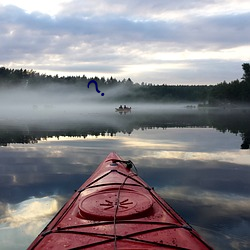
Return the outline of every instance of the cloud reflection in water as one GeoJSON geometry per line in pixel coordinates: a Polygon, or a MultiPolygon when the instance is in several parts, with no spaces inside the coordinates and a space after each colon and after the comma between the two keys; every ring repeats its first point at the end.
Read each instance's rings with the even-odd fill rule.
{"type": "Polygon", "coordinates": [[[52,196],[48,197],[36,198],[34,197],[16,204],[6,204],[5,207],[4,215],[1,216],[0,221],[0,240],[3,248],[16,249],[22,249],[24,244],[28,245],[37,235],[44,227],[47,223],[54,215],[58,211],[62,204],[60,204],[60,197],[52,196]]]}
{"type": "Polygon", "coordinates": [[[15,234],[19,237],[16,241],[21,244],[22,238],[26,238],[21,248],[30,243],[36,235],[31,237],[32,232],[39,233],[44,225],[49,221],[50,214],[43,214],[48,208],[55,213],[62,204],[58,205],[58,197],[52,195],[57,194],[66,199],[85,181],[109,152],[115,150],[125,159],[131,159],[137,167],[140,175],[148,184],[152,186],[189,222],[200,228],[206,228],[201,232],[219,249],[243,249],[243,244],[249,247],[250,217],[248,211],[250,211],[249,189],[250,170],[249,166],[250,156],[248,151],[241,151],[236,149],[241,141],[241,137],[228,133],[223,133],[211,128],[169,128],[165,129],[135,130],[130,136],[119,132],[115,137],[106,136],[79,138],[52,138],[33,145],[29,144],[24,146],[17,143],[3,149],[0,153],[2,161],[0,163],[2,181],[0,185],[1,190],[0,197],[2,201],[1,210],[4,214],[1,218],[2,229],[0,238],[11,240],[11,235],[15,234]],[[25,219],[33,220],[25,225],[25,219]],[[218,234],[222,234],[224,236],[218,239],[218,234]],[[31,195],[38,198],[29,199],[31,195]]]}

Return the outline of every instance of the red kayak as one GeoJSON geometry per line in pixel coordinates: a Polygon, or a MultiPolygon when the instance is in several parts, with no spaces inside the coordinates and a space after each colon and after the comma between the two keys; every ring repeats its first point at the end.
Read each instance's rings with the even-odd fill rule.
{"type": "Polygon", "coordinates": [[[130,161],[125,161],[115,153],[110,153],[93,174],[76,192],[32,243],[28,249],[121,249],[125,250],[140,249],[212,249],[188,223],[182,218],[149,186],[137,175],[135,165],[130,161]]]}

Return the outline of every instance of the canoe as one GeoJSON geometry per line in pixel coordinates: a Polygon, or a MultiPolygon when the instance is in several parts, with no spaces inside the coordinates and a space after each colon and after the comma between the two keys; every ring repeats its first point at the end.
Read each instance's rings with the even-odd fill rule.
{"type": "Polygon", "coordinates": [[[74,194],[71,198],[37,237],[29,247],[28,249],[115,249],[136,249],[190,249],[194,250],[203,249],[212,249],[188,223],[145,182],[138,176],[137,171],[134,165],[131,161],[125,161],[119,156],[113,152],[108,155],[91,176],[74,194]]]}
{"type": "Polygon", "coordinates": [[[115,108],[116,112],[125,112],[123,113],[131,112],[131,107],[126,107],[128,108],[115,108]]]}

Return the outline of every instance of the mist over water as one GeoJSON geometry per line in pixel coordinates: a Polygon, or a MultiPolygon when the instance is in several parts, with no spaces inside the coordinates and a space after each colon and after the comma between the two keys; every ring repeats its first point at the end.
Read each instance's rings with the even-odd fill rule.
{"type": "Polygon", "coordinates": [[[84,121],[84,120],[91,121],[91,120],[96,121],[110,122],[110,115],[114,115],[115,108],[121,105],[125,105],[132,108],[133,113],[162,112],[177,112],[181,110],[184,111],[186,104],[169,104],[139,103],[133,103],[128,100],[124,104],[124,101],[112,101],[112,96],[119,96],[124,89],[125,88],[119,87],[112,89],[103,96],[102,96],[93,89],[88,89],[83,92],[79,89],[64,85],[60,85],[52,84],[54,85],[32,89],[26,87],[22,88],[2,89],[0,92],[0,119],[1,123],[12,121],[13,125],[19,122],[35,123],[36,122],[50,122],[75,120],[84,121]],[[99,114],[99,117],[93,117],[93,114],[99,114]]]}
{"type": "Polygon", "coordinates": [[[240,133],[243,139],[242,147],[249,148],[250,132],[247,125],[250,124],[250,110],[232,109],[199,109],[197,103],[168,103],[164,104],[158,103],[138,102],[131,102],[128,97],[127,102],[121,101],[115,101],[110,95],[119,96],[123,90],[129,92],[120,86],[110,90],[103,96],[96,92],[94,87],[84,89],[65,85],[53,84],[42,87],[31,88],[25,87],[5,89],[1,89],[0,96],[0,139],[2,138],[1,144],[4,145],[9,142],[21,142],[23,136],[25,141],[35,141],[48,136],[48,131],[50,136],[71,135],[74,129],[74,136],[101,135],[108,133],[112,135],[118,132],[122,132],[130,134],[136,129],[141,128],[164,127],[212,127],[222,131],[228,130],[236,134],[240,133]],[[131,112],[127,113],[114,111],[121,105],[125,105],[132,108],[131,112]],[[8,139],[8,135],[5,131],[9,131],[13,134],[12,139],[8,139]]]}
{"type": "MultiPolygon", "coordinates": [[[[98,100],[90,90],[88,94],[84,93],[81,93],[75,89],[71,89],[70,87],[62,86],[53,86],[49,87],[36,89],[13,89],[5,90],[1,91],[0,96],[1,119],[11,119],[36,120],[36,119],[41,120],[46,118],[51,119],[55,118],[56,119],[64,118],[68,115],[75,115],[86,114],[97,111],[102,112],[108,109],[102,105],[101,106],[102,100],[98,100]]],[[[104,98],[100,96],[99,99],[104,98]]]]}
{"type": "Polygon", "coordinates": [[[130,102],[129,98],[125,101],[113,100],[113,96],[119,96],[123,88],[118,88],[107,91],[103,97],[92,88],[84,90],[64,85],[52,85],[36,88],[1,89],[0,94],[0,189],[0,240],[4,249],[22,249],[26,248],[68,198],[72,195],[72,191],[77,188],[88,178],[98,165],[110,151],[116,151],[125,159],[131,159],[137,166],[140,175],[149,185],[154,186],[164,199],[172,205],[188,222],[196,227],[216,249],[239,249],[250,246],[249,237],[250,219],[246,211],[250,210],[249,191],[249,150],[240,150],[243,139],[249,146],[250,124],[249,110],[214,109],[198,109],[196,103],[174,103],[160,104],[144,102],[130,102]],[[132,106],[131,113],[118,112],[114,109],[120,105],[132,106]],[[15,245],[10,240],[16,235],[15,245]]]}

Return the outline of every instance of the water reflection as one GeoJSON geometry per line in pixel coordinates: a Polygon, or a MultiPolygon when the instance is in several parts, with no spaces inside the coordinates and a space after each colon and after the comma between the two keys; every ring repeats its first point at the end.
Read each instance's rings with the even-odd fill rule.
{"type": "Polygon", "coordinates": [[[22,249],[30,244],[30,238],[34,238],[37,234],[37,230],[42,230],[46,224],[47,221],[58,211],[62,204],[59,203],[60,197],[50,196],[52,197],[34,198],[34,197],[16,204],[9,204],[11,203],[4,204],[3,214],[0,219],[0,230],[1,232],[0,237],[1,245],[1,249],[22,249]]]}
{"type": "Polygon", "coordinates": [[[25,231],[26,234],[31,234],[34,230],[30,230],[34,224],[36,220],[39,224],[45,216],[45,218],[57,212],[59,208],[58,203],[56,197],[50,196],[52,197],[48,197],[36,198],[34,197],[16,204],[7,204],[4,209],[5,214],[4,218],[0,220],[0,222],[12,228],[16,228],[21,226],[26,225],[25,231]],[[29,224],[31,224],[30,226],[26,226],[29,224]]]}
{"type": "Polygon", "coordinates": [[[0,147],[0,232],[1,249],[25,249],[58,209],[90,175],[110,151],[116,151],[125,159],[130,159],[136,164],[140,176],[150,185],[189,222],[217,249],[250,249],[250,200],[249,196],[250,192],[249,180],[250,176],[250,155],[248,150],[239,150],[242,140],[241,131],[247,131],[249,126],[240,125],[234,129],[230,123],[234,118],[222,118],[228,121],[227,125],[218,127],[212,125],[216,119],[205,114],[185,116],[170,113],[165,117],[159,118],[160,114],[149,116],[142,115],[139,120],[131,114],[124,116],[117,115],[110,123],[99,124],[85,130],[84,123],[59,123],[57,128],[52,122],[48,128],[34,127],[30,126],[26,133],[36,139],[38,143],[28,144],[10,143],[15,133],[24,134],[23,130],[15,130],[8,139],[7,147],[0,147]],[[104,134],[100,136],[98,125],[104,134]]]}
{"type": "Polygon", "coordinates": [[[216,129],[223,133],[227,131],[241,136],[242,140],[238,148],[248,149],[250,144],[250,109],[242,110],[186,110],[182,108],[176,110],[160,109],[145,111],[135,108],[135,111],[125,116],[111,111],[104,111],[100,113],[82,113],[70,115],[68,113],[59,115],[55,113],[50,114],[50,116],[42,119],[24,120],[4,120],[0,121],[0,145],[6,146],[12,143],[36,143],[40,140],[55,137],[60,138],[60,136],[79,137],[86,137],[90,135],[95,136],[113,136],[118,133],[124,133],[129,134],[138,129],[165,128],[173,128],[208,127],[216,129]]]}

